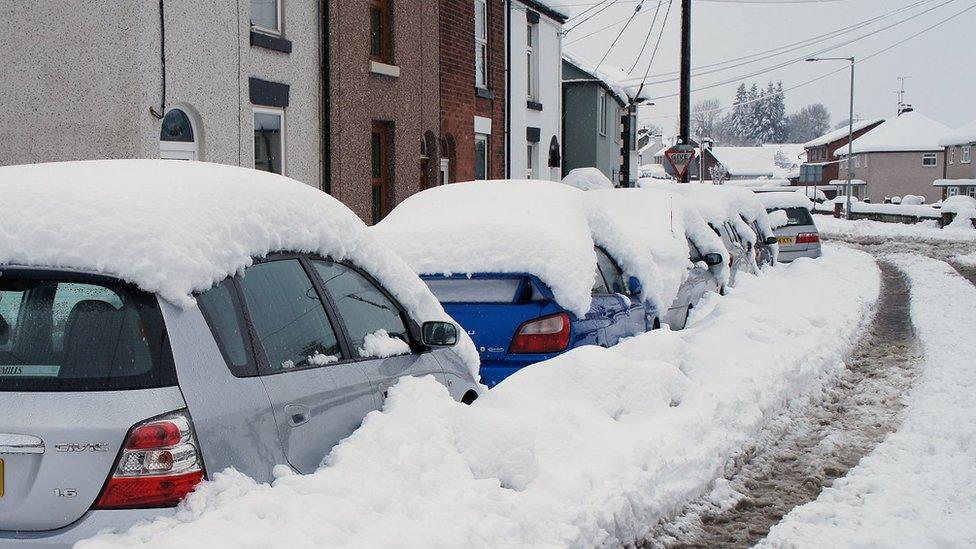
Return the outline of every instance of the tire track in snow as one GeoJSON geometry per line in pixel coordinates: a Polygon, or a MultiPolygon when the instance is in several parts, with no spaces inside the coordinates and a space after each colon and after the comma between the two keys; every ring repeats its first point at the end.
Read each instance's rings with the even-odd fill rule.
{"type": "Polygon", "coordinates": [[[849,361],[848,368],[836,383],[825,389],[823,401],[782,419],[766,431],[751,454],[742,457],[729,478],[716,482],[716,489],[705,498],[687,506],[679,516],[658,526],[641,546],[659,548],[749,547],[765,536],[769,529],[794,507],[816,499],[822,489],[843,475],[897,427],[905,393],[911,384],[919,357],[909,313],[909,290],[907,282],[895,267],[882,261],[882,291],[877,315],[849,361]]]}

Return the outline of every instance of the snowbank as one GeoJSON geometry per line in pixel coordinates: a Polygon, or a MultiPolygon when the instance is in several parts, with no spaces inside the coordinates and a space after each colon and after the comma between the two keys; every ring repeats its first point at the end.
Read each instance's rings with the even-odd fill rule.
{"type": "Polygon", "coordinates": [[[904,424],[849,472],[820,494],[816,501],[792,510],[758,547],[976,547],[976,425],[976,375],[971,358],[976,355],[976,344],[971,331],[976,321],[976,288],[943,262],[914,255],[897,255],[890,257],[908,276],[911,287],[911,316],[924,354],[921,376],[909,395],[904,424]]]}
{"type": "Polygon", "coordinates": [[[757,197],[762,204],[767,210],[772,209],[799,208],[804,208],[811,211],[813,210],[813,204],[811,200],[801,192],[771,192],[757,193],[757,197]]]}
{"type": "Polygon", "coordinates": [[[371,232],[397,252],[415,272],[422,274],[529,273],[537,276],[550,287],[558,304],[582,317],[589,308],[596,260],[587,211],[580,191],[563,184],[545,181],[480,181],[437,187],[412,195],[396,207],[383,221],[372,228],[371,232]]]}
{"type": "MultiPolygon", "coordinates": [[[[388,288],[416,320],[449,320],[439,303],[405,263],[367,232],[365,224],[343,204],[321,191],[294,180],[265,172],[218,164],[156,160],[107,160],[0,167],[0,265],[21,265],[77,269],[116,276],[181,307],[195,305],[192,295],[251,265],[253,259],[278,251],[311,252],[355,263],[388,288]]],[[[458,348],[476,373],[479,359],[471,341],[465,337],[458,348]]]]}
{"type": "Polygon", "coordinates": [[[868,220],[860,220],[850,221],[825,215],[816,215],[815,220],[822,237],[846,239],[892,239],[934,241],[976,241],[976,231],[964,229],[939,228],[937,222],[933,220],[914,224],[888,223],[868,220]]]}
{"type": "Polygon", "coordinates": [[[976,209],[976,199],[965,195],[955,195],[947,198],[943,200],[940,208],[940,212],[955,213],[966,210],[976,209]]]}
{"type": "Polygon", "coordinates": [[[391,390],[382,412],[369,413],[363,426],[333,450],[323,467],[315,474],[282,476],[272,486],[256,484],[236,473],[226,472],[204,485],[170,517],[137,526],[120,536],[103,535],[85,549],[122,546],[237,547],[300,547],[325,543],[334,547],[613,547],[643,537],[658,519],[679,510],[685,502],[707,492],[732,457],[742,452],[790,401],[816,393],[820,380],[842,368],[842,361],[869,315],[879,291],[879,275],[873,260],[865,254],[827,245],[820,260],[799,260],[762,278],[745,276],[730,296],[715,298],[694,325],[683,331],[658,330],[629,340],[613,348],[584,347],[522,370],[470,406],[457,405],[435,380],[406,378],[391,390]]]}
{"type": "Polygon", "coordinates": [[[584,191],[600,189],[613,189],[615,186],[607,176],[597,168],[593,167],[585,167],[571,170],[562,180],[563,183],[584,191]]]}

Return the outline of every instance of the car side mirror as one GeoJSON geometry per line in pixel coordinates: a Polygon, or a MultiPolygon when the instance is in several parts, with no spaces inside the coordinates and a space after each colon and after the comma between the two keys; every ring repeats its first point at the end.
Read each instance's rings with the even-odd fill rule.
{"type": "Polygon", "coordinates": [[[454,324],[450,322],[438,321],[429,321],[422,324],[422,342],[425,346],[432,347],[450,347],[455,345],[458,341],[458,327],[454,324]]]}
{"type": "Polygon", "coordinates": [[[704,262],[710,267],[716,266],[721,264],[724,262],[721,254],[717,253],[708,253],[704,255],[704,262]]]}
{"type": "Polygon", "coordinates": [[[767,245],[771,245],[779,243],[778,242],[778,238],[775,236],[768,236],[765,240],[765,244],[767,245]]]}
{"type": "Polygon", "coordinates": [[[642,285],[638,278],[631,276],[628,280],[628,290],[631,295],[639,295],[642,291],[642,285]]]}

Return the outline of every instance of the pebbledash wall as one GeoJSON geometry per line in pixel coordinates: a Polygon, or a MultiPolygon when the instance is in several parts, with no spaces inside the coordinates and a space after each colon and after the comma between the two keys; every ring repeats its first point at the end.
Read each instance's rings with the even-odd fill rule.
{"type": "Polygon", "coordinates": [[[28,2],[0,0],[0,14],[8,30],[0,34],[0,48],[7,53],[0,67],[0,123],[7,129],[0,134],[0,165],[98,158],[160,158],[160,120],[149,112],[151,106],[158,111],[179,108],[191,117],[199,160],[254,167],[253,106],[250,98],[251,78],[286,85],[284,174],[317,187],[321,187],[320,144],[320,3],[313,0],[283,2],[281,22],[282,37],[293,45],[290,54],[251,44],[250,0],[231,2],[200,2],[192,0],[164,0],[166,72],[166,100],[162,103],[161,30],[158,2],[106,0],[95,5],[88,1],[28,2]]]}
{"type": "MultiPolygon", "coordinates": [[[[940,189],[934,187],[932,182],[943,175],[944,156],[941,151],[918,151],[916,152],[876,152],[855,154],[855,161],[852,178],[866,181],[867,185],[860,198],[870,198],[872,203],[883,203],[884,199],[896,196],[901,197],[908,194],[925,196],[927,203],[936,202],[942,198],[940,189]],[[923,165],[924,154],[935,154],[935,164],[930,166],[923,165]]],[[[839,171],[839,179],[845,179],[847,175],[846,167],[842,165],[839,171]]]]}

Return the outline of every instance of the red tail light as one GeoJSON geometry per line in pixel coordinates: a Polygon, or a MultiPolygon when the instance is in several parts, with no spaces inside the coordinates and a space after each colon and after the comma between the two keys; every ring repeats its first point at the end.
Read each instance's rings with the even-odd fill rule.
{"type": "Polygon", "coordinates": [[[99,509],[172,507],[190,493],[205,476],[205,472],[191,424],[185,412],[175,412],[164,417],[151,420],[136,426],[129,433],[112,475],[108,480],[95,505],[99,509]]]}
{"type": "Polygon", "coordinates": [[[544,317],[523,323],[520,327],[511,345],[510,352],[515,353],[546,353],[564,351],[570,342],[570,319],[568,314],[563,313],[544,317]]]}
{"type": "Polygon", "coordinates": [[[796,238],[796,244],[806,244],[819,243],[820,239],[818,233],[799,233],[796,238]]]}

